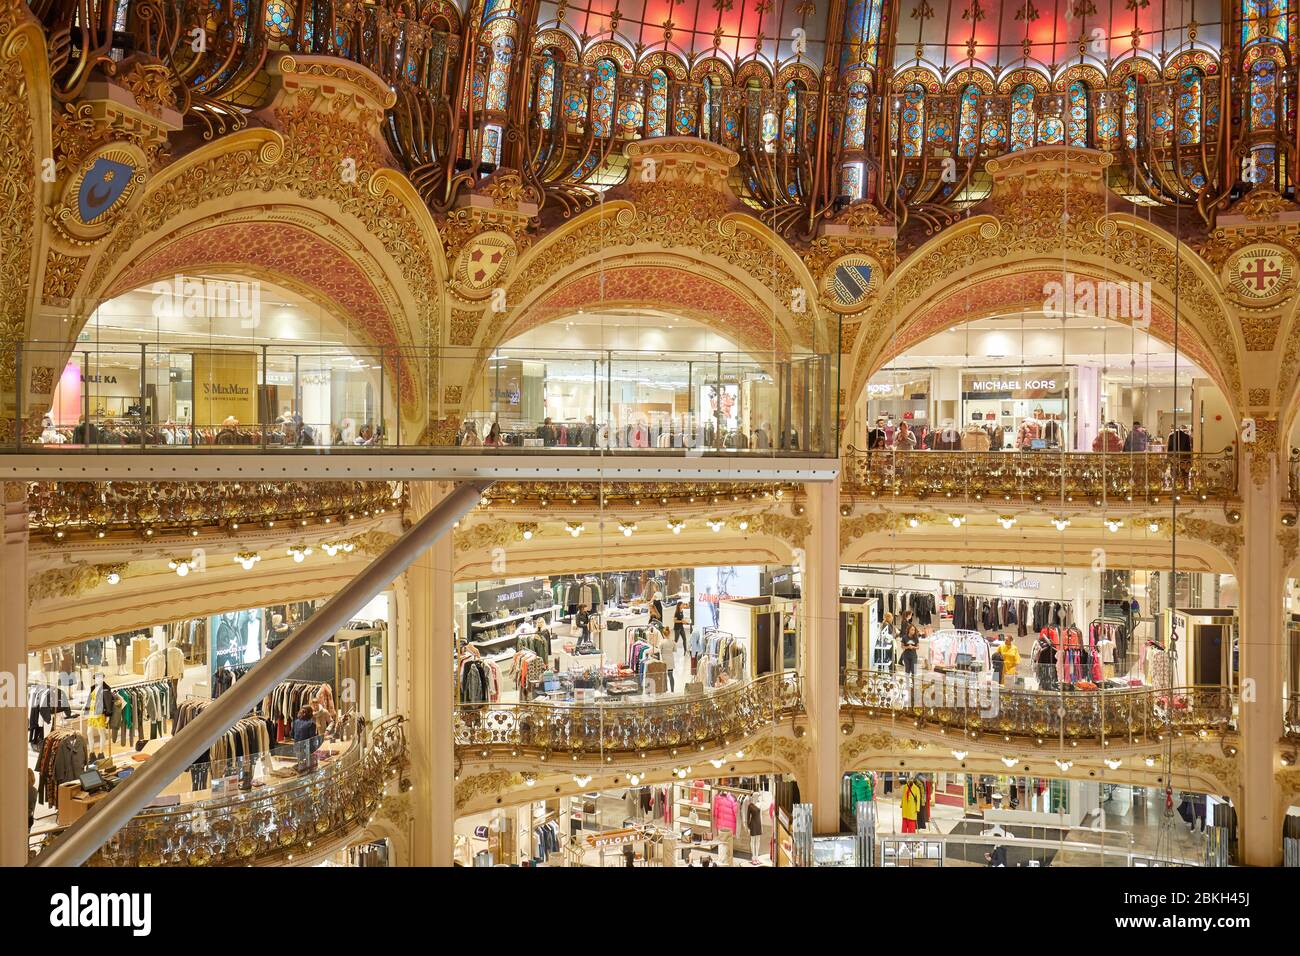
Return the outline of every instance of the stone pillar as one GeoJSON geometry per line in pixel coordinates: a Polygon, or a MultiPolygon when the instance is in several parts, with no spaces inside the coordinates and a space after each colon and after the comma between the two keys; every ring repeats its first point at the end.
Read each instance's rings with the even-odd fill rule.
{"type": "Polygon", "coordinates": [[[1241,630],[1240,646],[1242,766],[1242,806],[1238,806],[1240,863],[1257,866],[1278,866],[1281,862],[1281,819],[1275,782],[1278,765],[1278,744],[1283,734],[1282,676],[1283,672],[1285,568],[1278,539],[1283,481],[1275,451],[1265,445],[1247,454],[1240,481],[1244,535],[1240,588],[1241,630]]]}
{"type": "MultiPolygon", "coordinates": [[[[413,789],[412,864],[416,866],[448,866],[452,865],[454,812],[453,681],[453,534],[444,535],[406,571],[402,583],[407,599],[408,619],[403,629],[410,673],[407,691],[409,701],[411,770],[413,789]]],[[[411,506],[416,520],[447,493],[449,486],[430,482],[414,482],[411,491],[411,506]]]]}
{"type": "Polygon", "coordinates": [[[2,483],[3,514],[0,527],[0,606],[5,610],[0,616],[0,866],[21,866],[27,863],[28,757],[26,738],[26,677],[27,567],[28,525],[25,484],[18,482],[2,483]]]}
{"type": "Polygon", "coordinates": [[[811,725],[811,746],[808,761],[808,780],[801,782],[801,799],[813,804],[814,828],[817,833],[838,833],[840,776],[839,759],[839,709],[840,697],[838,655],[839,630],[840,484],[838,479],[832,482],[806,483],[805,490],[811,527],[806,543],[802,588],[805,628],[805,669],[803,694],[811,725]]]}

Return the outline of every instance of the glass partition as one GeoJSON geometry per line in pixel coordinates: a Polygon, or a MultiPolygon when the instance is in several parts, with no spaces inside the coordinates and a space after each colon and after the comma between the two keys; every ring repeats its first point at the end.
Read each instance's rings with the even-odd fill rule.
{"type": "Polygon", "coordinates": [[[265,345],[88,344],[71,352],[63,345],[27,342],[18,349],[19,368],[62,368],[50,398],[26,396],[16,415],[17,450],[207,449],[310,450],[424,446],[485,450],[690,454],[835,456],[838,439],[834,401],[834,356],[805,354],[501,348],[486,356],[469,349],[411,350],[265,345]],[[430,389],[428,382],[469,382],[430,389]]]}

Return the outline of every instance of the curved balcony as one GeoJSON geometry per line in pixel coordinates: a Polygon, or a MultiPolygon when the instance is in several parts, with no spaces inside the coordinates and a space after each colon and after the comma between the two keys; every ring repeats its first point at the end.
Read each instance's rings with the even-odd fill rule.
{"type": "MultiPolygon", "coordinates": [[[[363,732],[361,741],[325,766],[282,783],[252,791],[224,794],[192,803],[144,810],[113,836],[87,863],[92,866],[137,867],[178,866],[277,865],[346,837],[365,825],[380,803],[390,780],[406,765],[408,757],[403,716],[391,716],[363,732]]],[[[39,853],[42,844],[60,831],[39,834],[32,855],[39,853]]]]}
{"type": "Polygon", "coordinates": [[[917,676],[851,669],[845,672],[842,687],[842,714],[911,722],[916,728],[977,738],[983,736],[1033,740],[1035,744],[1095,741],[1103,746],[1135,744],[1172,734],[1202,736],[1234,729],[1234,697],[1228,688],[1207,686],[1166,689],[1143,688],[1070,692],[1047,692],[1001,688],[989,682],[963,682],[929,674],[917,676]]]}
{"type": "Polygon", "coordinates": [[[545,758],[552,753],[573,754],[580,763],[584,757],[596,761],[609,757],[644,757],[652,752],[689,748],[702,750],[713,744],[735,743],[775,723],[803,712],[801,678],[793,672],[764,675],[754,680],[701,695],[634,704],[604,704],[506,703],[457,706],[454,729],[458,758],[484,758],[527,751],[545,758]]]}
{"type": "Polygon", "coordinates": [[[117,534],[151,536],[224,530],[232,532],[281,525],[347,521],[403,508],[406,493],[403,483],[383,481],[263,482],[259,481],[113,482],[65,481],[28,482],[29,525],[33,534],[64,540],[80,536],[101,538],[117,534]]]}
{"type": "Polygon", "coordinates": [[[968,501],[1095,504],[1110,503],[1158,504],[1163,501],[1226,501],[1237,497],[1237,462],[1233,451],[1176,455],[1140,453],[1064,452],[899,451],[888,449],[865,451],[850,447],[844,463],[845,487],[870,497],[920,500],[939,498],[968,501]]]}

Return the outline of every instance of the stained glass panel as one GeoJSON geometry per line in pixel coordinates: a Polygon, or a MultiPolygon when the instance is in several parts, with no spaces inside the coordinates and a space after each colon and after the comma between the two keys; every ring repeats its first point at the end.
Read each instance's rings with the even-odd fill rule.
{"type": "Polygon", "coordinates": [[[962,92],[959,119],[958,156],[972,156],[976,154],[979,137],[979,89],[973,84],[968,84],[962,92]]]}
{"type": "Polygon", "coordinates": [[[596,79],[592,94],[594,106],[594,115],[593,119],[595,136],[607,136],[611,133],[617,71],[615,64],[610,59],[603,59],[596,62],[596,79]]]}
{"type": "Polygon", "coordinates": [[[1010,134],[1010,151],[1017,151],[1030,148],[1034,145],[1035,125],[1034,87],[1026,82],[1014,88],[1011,97],[1010,134]]]}
{"type": "Polygon", "coordinates": [[[868,88],[864,82],[851,83],[848,90],[848,105],[845,120],[844,149],[865,149],[865,134],[868,99],[868,88]]]}
{"type": "Polygon", "coordinates": [[[551,129],[556,73],[556,63],[553,57],[549,54],[544,57],[538,81],[537,111],[542,129],[551,129]]]}
{"type": "Polygon", "coordinates": [[[1198,70],[1190,68],[1183,71],[1179,78],[1180,90],[1177,103],[1178,115],[1178,142],[1183,145],[1198,144],[1201,139],[1202,76],[1198,70]]]}
{"type": "Polygon", "coordinates": [[[651,72],[649,79],[649,103],[647,115],[647,136],[667,136],[668,80],[665,71],[661,69],[656,69],[651,72]]]}
{"type": "Polygon", "coordinates": [[[1088,144],[1088,87],[1081,81],[1076,81],[1068,88],[1068,144],[1073,147],[1086,148],[1088,144]]]}

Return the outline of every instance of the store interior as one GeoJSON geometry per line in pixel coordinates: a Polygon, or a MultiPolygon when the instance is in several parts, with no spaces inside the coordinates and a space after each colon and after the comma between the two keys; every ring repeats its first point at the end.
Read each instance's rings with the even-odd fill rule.
{"type": "Polygon", "coordinates": [[[828,840],[829,857],[840,851],[839,865],[863,865],[853,855],[871,852],[874,866],[1146,866],[1156,860],[1175,861],[1177,865],[1224,866],[1235,852],[1236,810],[1227,796],[1202,793],[1172,784],[1168,809],[1164,789],[1093,780],[1084,781],[1010,773],[925,772],[905,773],[867,769],[844,774],[840,802],[841,830],[856,840],[828,840]]]}
{"type": "MultiPolygon", "coordinates": [[[[254,664],[302,625],[323,602],[305,601],[228,612],[79,641],[29,654],[27,666],[29,766],[36,795],[32,834],[75,822],[210,704],[242,678],[254,664]]],[[[160,807],[196,803],[227,792],[251,792],[329,764],[353,748],[363,728],[389,713],[391,678],[386,678],[391,594],[381,593],[232,727],[184,773],[165,788],[151,806],[160,807]]]]}
{"type": "Polygon", "coordinates": [[[1127,451],[1168,451],[1170,434],[1182,428],[1190,437],[1192,451],[1219,452],[1236,441],[1236,423],[1220,388],[1198,365],[1141,329],[1108,320],[1017,315],[976,320],[939,333],[913,345],[874,374],[855,408],[853,438],[857,448],[910,450],[1127,451]]]}
{"type": "Polygon", "coordinates": [[[460,704],[516,703],[529,701],[634,703],[650,699],[706,693],[731,687],[763,675],[797,668],[800,624],[795,576],[790,567],[721,566],[610,572],[463,583],[456,585],[457,683],[460,704]]]}
{"type": "Polygon", "coordinates": [[[456,822],[455,862],[466,867],[491,865],[624,867],[791,866],[791,816],[800,796],[797,784],[777,774],[709,779],[694,776],[691,768],[681,768],[670,783],[636,786],[547,799],[460,818],[456,822]]]}
{"type": "Polygon", "coordinates": [[[847,566],[841,569],[841,666],[849,670],[925,674],[956,674],[1012,689],[1085,691],[1151,686],[1236,686],[1239,649],[1238,590],[1234,575],[1180,572],[1171,577],[1169,571],[1093,571],[1088,568],[1048,569],[936,565],[896,567],[847,566]],[[916,629],[916,656],[909,669],[902,638],[913,624],[916,629]],[[1008,638],[1016,652],[1004,650],[1008,638]]]}

